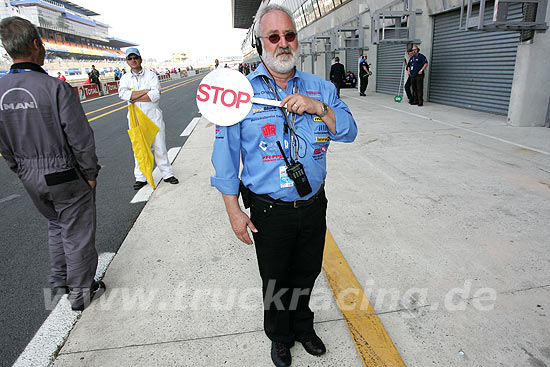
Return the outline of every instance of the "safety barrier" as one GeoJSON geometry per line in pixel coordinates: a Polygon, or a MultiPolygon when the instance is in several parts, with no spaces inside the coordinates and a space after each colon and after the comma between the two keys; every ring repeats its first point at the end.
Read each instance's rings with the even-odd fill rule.
{"type": "Polygon", "coordinates": [[[115,81],[113,82],[102,83],[103,87],[104,94],[117,94],[118,92],[119,81],[115,81]]]}
{"type": "Polygon", "coordinates": [[[171,78],[171,75],[169,74],[161,74],[163,75],[158,75],[159,80],[162,81],[167,80],[171,78]]]}
{"type": "MultiPolygon", "coordinates": [[[[90,85],[75,86],[73,87],[79,96],[81,101],[93,98],[98,98],[101,94],[97,85],[95,84],[88,84],[90,85]]],[[[103,94],[107,95],[119,93],[118,92],[119,81],[111,82],[102,83],[103,94]]]]}
{"type": "Polygon", "coordinates": [[[87,99],[99,97],[100,95],[98,86],[95,84],[89,84],[91,85],[86,85],[75,87],[73,87],[77,93],[81,101],[87,99]]]}

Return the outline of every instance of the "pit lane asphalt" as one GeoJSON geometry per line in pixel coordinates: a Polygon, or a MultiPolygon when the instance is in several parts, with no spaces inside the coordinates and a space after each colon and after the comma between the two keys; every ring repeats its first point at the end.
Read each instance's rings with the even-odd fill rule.
{"type": "MultiPolygon", "coordinates": [[[[49,259],[47,244],[47,221],[37,211],[16,175],[2,162],[0,166],[0,277],[2,288],[0,295],[0,343],[1,347],[0,366],[11,366],[33,337],[51,311],[45,309],[44,289],[48,289],[49,259]]],[[[126,108],[92,121],[91,125],[95,133],[96,150],[102,169],[98,178],[97,195],[97,223],[96,246],[99,253],[116,252],[146,203],[129,204],[136,192],[131,188],[134,181],[131,146],[127,133],[126,108]]],[[[160,103],[166,126],[166,143],[168,149],[182,146],[188,138],[179,136],[192,119],[199,115],[195,100],[195,95],[201,75],[161,83],[163,92],[160,103]],[[175,89],[167,90],[179,84],[175,89]]],[[[120,102],[118,95],[114,95],[82,103],[85,113],[120,102]]],[[[120,104],[88,115],[88,120],[124,105],[120,104]]]]}

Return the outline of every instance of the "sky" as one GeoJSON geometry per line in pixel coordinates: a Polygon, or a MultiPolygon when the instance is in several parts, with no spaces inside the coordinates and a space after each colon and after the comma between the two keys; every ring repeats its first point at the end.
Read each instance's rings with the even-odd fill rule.
{"type": "Polygon", "coordinates": [[[77,4],[100,14],[93,18],[110,26],[109,36],[137,43],[141,54],[144,59],[153,58],[159,61],[170,59],[172,54],[178,52],[185,52],[192,58],[204,57],[219,58],[226,56],[242,56],[241,46],[246,34],[246,30],[232,28],[231,0],[131,0],[70,0],[77,4]]]}

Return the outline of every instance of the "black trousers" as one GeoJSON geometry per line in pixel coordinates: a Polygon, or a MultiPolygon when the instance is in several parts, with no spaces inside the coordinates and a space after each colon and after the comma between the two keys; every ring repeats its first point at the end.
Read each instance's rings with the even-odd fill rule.
{"type": "Polygon", "coordinates": [[[424,74],[417,74],[417,76],[411,78],[412,90],[414,97],[414,101],[419,103],[423,103],[423,86],[424,74]]]}
{"type": "Polygon", "coordinates": [[[333,81],[333,83],[335,86],[337,90],[337,95],[340,99],[340,90],[343,84],[343,82],[333,81]]]}
{"type": "Polygon", "coordinates": [[[314,314],[309,307],[312,288],[321,270],[326,232],[326,215],[327,201],[324,192],[310,205],[305,207],[279,206],[264,202],[251,195],[251,220],[259,231],[253,234],[262,283],[264,306],[264,330],[270,340],[291,345],[297,340],[304,341],[310,340],[316,336],[313,326],[314,314]]]}
{"type": "Polygon", "coordinates": [[[368,80],[369,76],[367,75],[360,77],[360,93],[364,94],[367,88],[368,84],[368,80]]]}
{"type": "Polygon", "coordinates": [[[414,95],[411,90],[411,78],[410,75],[407,79],[407,80],[404,87],[405,87],[405,91],[407,95],[409,102],[413,102],[415,100],[414,95]]]}

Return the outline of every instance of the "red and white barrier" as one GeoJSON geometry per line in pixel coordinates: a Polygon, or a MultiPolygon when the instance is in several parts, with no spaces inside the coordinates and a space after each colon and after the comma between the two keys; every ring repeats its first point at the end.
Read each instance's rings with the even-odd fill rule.
{"type": "Polygon", "coordinates": [[[98,86],[95,84],[89,84],[91,85],[86,85],[75,87],[73,87],[79,96],[79,97],[81,101],[87,99],[99,97],[100,95],[98,86]]]}
{"type": "Polygon", "coordinates": [[[171,76],[170,74],[161,74],[163,75],[158,75],[158,77],[160,81],[168,80],[172,77],[171,76]]]}
{"type": "Polygon", "coordinates": [[[105,94],[114,94],[118,93],[118,88],[119,82],[117,81],[113,82],[108,82],[103,84],[103,89],[105,94]]]}
{"type": "MultiPolygon", "coordinates": [[[[79,96],[79,98],[81,101],[89,99],[96,98],[100,96],[99,87],[95,84],[88,84],[90,85],[75,86],[74,89],[79,96]]],[[[103,91],[105,95],[109,95],[118,93],[119,81],[109,82],[102,84],[103,91]]]]}

